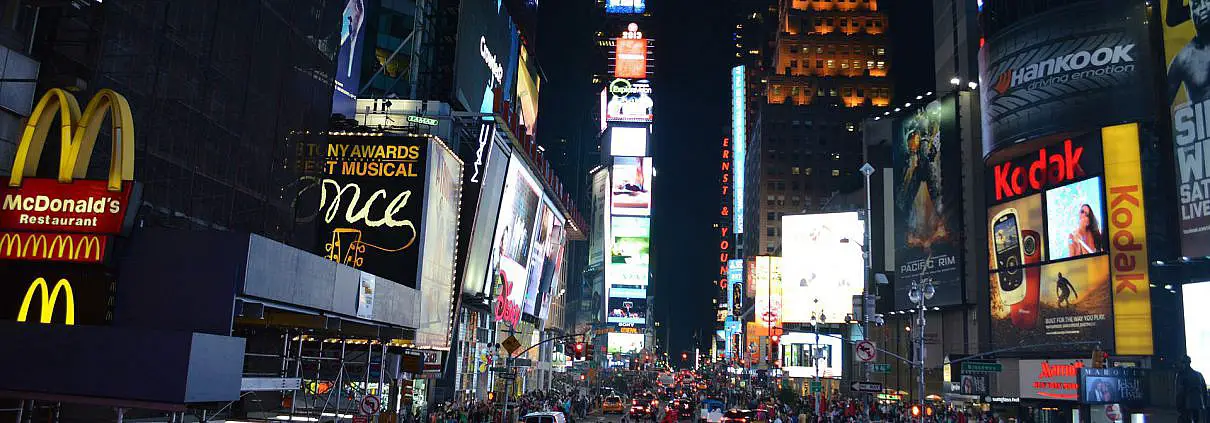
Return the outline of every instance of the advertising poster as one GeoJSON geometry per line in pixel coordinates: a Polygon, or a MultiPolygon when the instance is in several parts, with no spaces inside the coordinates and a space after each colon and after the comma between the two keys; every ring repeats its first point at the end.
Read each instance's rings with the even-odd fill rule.
{"type": "Polygon", "coordinates": [[[612,216],[611,228],[610,259],[606,269],[606,280],[609,285],[623,285],[646,286],[648,282],[650,258],[650,219],[645,217],[612,216]]]}
{"type": "Polygon", "coordinates": [[[612,14],[640,14],[645,12],[645,0],[607,0],[606,5],[606,12],[612,14]]]}
{"type": "Polygon", "coordinates": [[[743,233],[746,152],[746,132],[747,128],[746,115],[746,66],[740,65],[731,69],[732,141],[732,155],[734,167],[733,176],[733,218],[732,227],[735,234],[743,233]]]}
{"type": "Polygon", "coordinates": [[[985,157],[998,148],[1026,140],[1074,129],[1091,128],[1114,123],[1151,119],[1153,111],[1151,85],[1151,54],[1147,32],[1148,18],[1143,0],[1104,0],[1053,8],[1017,23],[986,40],[979,56],[982,126],[985,157]]]}
{"type": "Polygon", "coordinates": [[[613,215],[644,216],[649,216],[651,212],[651,188],[652,168],[651,157],[614,157],[613,173],[611,195],[611,210],[613,215]]]}
{"type": "Polygon", "coordinates": [[[644,335],[636,333],[607,333],[607,352],[613,354],[626,354],[637,353],[643,349],[644,339],[644,335]]]}
{"type": "Polygon", "coordinates": [[[1019,385],[1020,399],[1036,399],[1066,401],[1077,401],[1080,393],[1079,373],[1089,365],[1088,361],[1083,359],[1074,360],[1019,360],[1019,385]]]}
{"type": "Polygon", "coordinates": [[[40,323],[58,325],[109,325],[113,319],[113,309],[116,281],[111,272],[103,264],[88,264],[10,261],[0,261],[0,276],[5,282],[0,288],[0,321],[13,322],[40,323]]]}
{"type": "Polygon", "coordinates": [[[1085,404],[1123,404],[1143,407],[1147,405],[1150,391],[1149,376],[1146,369],[1132,368],[1085,368],[1080,370],[1079,374],[1081,390],[1080,401],[1085,404]]]}
{"type": "Polygon", "coordinates": [[[616,125],[612,127],[610,134],[610,155],[615,156],[627,156],[642,157],[647,155],[647,141],[648,129],[645,127],[624,127],[616,125]]]}
{"type": "Polygon", "coordinates": [[[756,256],[754,262],[753,271],[749,281],[755,287],[754,298],[754,303],[757,323],[762,327],[778,327],[782,321],[783,306],[782,283],[782,258],[774,256],[756,256]]]}
{"type": "Polygon", "coordinates": [[[517,71],[519,42],[516,28],[502,2],[494,0],[468,0],[461,2],[458,18],[459,35],[457,39],[455,66],[455,96],[465,110],[472,112],[491,113],[495,99],[494,90],[499,88],[501,93],[507,95],[512,93],[512,85],[517,71]]]}
{"type": "Polygon", "coordinates": [[[369,273],[361,272],[360,274],[358,291],[357,296],[356,314],[357,318],[370,319],[373,317],[373,311],[375,284],[375,276],[369,273]]]}
{"type": "Polygon", "coordinates": [[[610,190],[610,171],[606,168],[602,168],[592,174],[592,209],[590,230],[591,234],[588,241],[588,267],[600,266],[604,265],[606,239],[605,233],[607,216],[610,212],[609,206],[610,190]]]}
{"type": "Polygon", "coordinates": [[[541,188],[522,162],[513,157],[510,162],[496,228],[492,255],[490,281],[494,293],[495,313],[497,318],[515,326],[521,316],[528,278],[526,266],[529,262],[541,193],[541,188]]]}
{"type": "Polygon", "coordinates": [[[646,322],[648,310],[646,298],[624,298],[610,296],[607,312],[607,323],[615,324],[621,324],[631,327],[643,326],[646,322]]]}
{"type": "Polygon", "coordinates": [[[343,11],[339,44],[336,61],[336,74],[334,78],[334,90],[332,100],[332,114],[341,114],[348,118],[352,118],[356,111],[356,99],[360,86],[362,63],[362,52],[364,47],[366,22],[367,18],[366,0],[347,0],[343,11]]]}
{"type": "Polygon", "coordinates": [[[543,267],[547,259],[548,247],[552,240],[551,234],[554,228],[555,212],[549,202],[543,201],[540,206],[540,211],[536,225],[535,237],[531,245],[530,260],[527,266],[528,272],[525,295],[523,306],[523,312],[532,316],[537,316],[536,307],[538,303],[543,267]]]}
{"type": "Polygon", "coordinates": [[[313,214],[300,209],[300,221],[317,218],[320,232],[318,253],[327,258],[416,289],[420,263],[420,233],[425,224],[423,202],[425,195],[429,142],[428,137],[398,136],[330,136],[327,150],[325,176],[320,185],[312,189],[318,192],[319,210],[313,214]]]}
{"type": "MultiPolygon", "coordinates": [[[[483,173],[480,177],[480,194],[477,202],[478,206],[473,211],[473,227],[469,240],[468,253],[461,276],[463,293],[473,295],[489,294],[491,287],[485,283],[491,278],[487,277],[493,248],[493,234],[497,225],[497,217],[500,212],[503,190],[509,165],[509,158],[503,149],[492,141],[485,148],[486,162],[483,173]]],[[[464,208],[472,206],[467,203],[464,208]]]]}
{"type": "Polygon", "coordinates": [[[896,232],[895,258],[897,268],[894,305],[898,309],[912,308],[908,293],[913,283],[928,281],[936,287],[936,296],[927,303],[932,306],[956,305],[963,302],[961,213],[961,161],[956,122],[956,104],[953,96],[931,103],[905,118],[896,121],[894,128],[894,216],[896,232]]]}
{"type": "Polygon", "coordinates": [[[1205,306],[1210,303],[1210,281],[1182,285],[1183,310],[1186,354],[1191,358],[1191,367],[1204,375],[1210,374],[1210,309],[1205,306]]]}
{"type": "Polygon", "coordinates": [[[1152,316],[1147,233],[1141,158],[1139,125],[1135,123],[1106,127],[1101,129],[1105,164],[1105,184],[1108,219],[1112,242],[1107,242],[1109,254],[1113,257],[1113,282],[1112,286],[1114,310],[1115,353],[1123,355],[1154,355],[1152,316]]]}
{"type": "Polygon", "coordinates": [[[538,318],[545,319],[549,316],[552,298],[558,294],[565,281],[565,257],[566,237],[565,222],[560,215],[556,214],[550,242],[548,243],[541,275],[541,284],[540,293],[542,297],[538,313],[538,318]]]}
{"type": "Polygon", "coordinates": [[[1201,34],[1210,34],[1210,20],[1206,8],[1210,6],[1198,0],[1164,0],[1159,2],[1162,9],[1164,45],[1167,81],[1166,104],[1170,109],[1174,133],[1175,153],[1179,200],[1182,256],[1210,256],[1210,168],[1210,156],[1206,153],[1210,132],[1205,129],[1210,123],[1210,117],[1201,111],[1208,106],[1205,102],[1210,98],[1210,81],[1205,78],[1210,52],[1205,49],[1203,40],[1194,40],[1201,34]]]}
{"type": "Polygon", "coordinates": [[[647,62],[646,58],[647,54],[647,39],[641,38],[616,38],[616,48],[614,78],[643,79],[647,78],[647,62]]]}
{"type": "Polygon", "coordinates": [[[818,376],[824,378],[839,378],[843,376],[842,356],[844,349],[840,338],[821,334],[817,336],[813,333],[791,332],[782,335],[779,346],[782,368],[790,377],[805,378],[818,376]]]}
{"type": "Polygon", "coordinates": [[[735,316],[739,316],[743,314],[744,298],[744,264],[742,259],[732,259],[728,261],[727,267],[729,288],[729,303],[731,307],[731,314],[735,316]]]}
{"type": "Polygon", "coordinates": [[[992,192],[988,212],[989,285],[991,297],[992,337],[997,347],[1046,344],[1033,350],[1092,350],[1095,342],[1101,342],[1103,350],[1115,342],[1115,300],[1112,293],[1104,176],[1100,130],[1071,138],[1057,139],[1021,156],[991,166],[989,187],[992,192]]]}
{"type": "MultiPolygon", "coordinates": [[[[799,215],[787,215],[782,218],[782,273],[785,277],[779,285],[782,309],[781,321],[797,323],[810,323],[820,321],[829,323],[844,322],[845,316],[852,313],[853,296],[862,294],[864,287],[864,262],[861,245],[864,240],[864,224],[855,212],[799,215]]],[[[756,300],[759,308],[761,300],[759,291],[756,300]]]]}
{"type": "MultiPolygon", "coordinates": [[[[653,101],[651,97],[652,91],[650,84],[645,81],[632,81],[621,77],[612,81],[608,87],[609,97],[606,106],[606,121],[635,122],[651,122],[653,117],[653,101]]],[[[624,155],[615,152],[614,155],[624,155]]]]}
{"type": "Polygon", "coordinates": [[[536,130],[536,122],[538,114],[539,94],[542,81],[539,72],[529,63],[529,54],[527,48],[521,47],[519,57],[516,88],[517,92],[517,99],[521,106],[521,115],[528,135],[533,136],[536,130]]]}
{"type": "Polygon", "coordinates": [[[424,347],[445,348],[449,347],[449,340],[453,310],[454,270],[461,188],[462,162],[437,138],[430,138],[428,175],[423,236],[421,240],[421,281],[420,285],[421,303],[420,324],[417,330],[416,345],[424,347]]]}

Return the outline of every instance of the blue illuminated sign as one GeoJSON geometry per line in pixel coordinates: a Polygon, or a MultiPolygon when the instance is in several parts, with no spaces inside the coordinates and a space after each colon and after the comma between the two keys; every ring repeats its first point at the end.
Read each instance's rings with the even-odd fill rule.
{"type": "Polygon", "coordinates": [[[732,232],[737,233],[743,233],[743,227],[745,180],[746,134],[746,119],[745,66],[741,65],[731,69],[732,101],[732,132],[733,188],[733,219],[732,232]]]}
{"type": "Polygon", "coordinates": [[[606,6],[606,12],[616,14],[640,14],[645,12],[645,0],[608,0],[606,6]]]}

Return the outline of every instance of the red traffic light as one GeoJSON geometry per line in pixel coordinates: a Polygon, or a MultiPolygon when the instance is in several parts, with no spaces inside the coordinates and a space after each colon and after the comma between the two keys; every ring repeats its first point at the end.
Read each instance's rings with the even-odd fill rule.
{"type": "Polygon", "coordinates": [[[576,343],[574,347],[577,353],[581,353],[583,352],[585,347],[584,343],[576,343]]]}
{"type": "Polygon", "coordinates": [[[919,405],[913,405],[911,408],[911,415],[914,417],[919,417],[921,414],[921,410],[919,405]]]}
{"type": "Polygon", "coordinates": [[[681,356],[683,361],[688,359],[688,354],[686,352],[682,352],[681,356]]]}

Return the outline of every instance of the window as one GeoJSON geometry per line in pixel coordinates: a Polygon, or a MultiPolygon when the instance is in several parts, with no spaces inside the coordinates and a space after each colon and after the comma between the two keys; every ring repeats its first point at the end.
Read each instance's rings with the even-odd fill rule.
{"type": "Polygon", "coordinates": [[[821,46],[817,46],[816,49],[816,53],[818,54],[822,54],[823,52],[823,47],[821,46]]]}
{"type": "Polygon", "coordinates": [[[825,94],[824,90],[820,89],[816,90],[816,95],[821,97],[825,95],[825,94]]]}
{"type": "Polygon", "coordinates": [[[847,27],[848,25],[848,20],[845,18],[841,18],[840,21],[840,26],[843,27],[847,27]]]}
{"type": "Polygon", "coordinates": [[[801,170],[799,167],[792,167],[791,169],[791,173],[794,175],[799,175],[801,170]]]}
{"type": "MultiPolygon", "coordinates": [[[[775,186],[775,184],[773,181],[769,181],[768,183],[767,181],[767,190],[774,190],[775,186]]],[[[770,172],[772,172],[771,170],[770,172]]]]}
{"type": "Polygon", "coordinates": [[[885,55],[885,48],[878,48],[877,51],[877,55],[885,55]]]}
{"type": "Polygon", "coordinates": [[[837,97],[837,93],[836,89],[829,89],[829,96],[835,97],[836,95],[837,97]]]}
{"type": "Polygon", "coordinates": [[[792,206],[796,206],[800,205],[801,200],[799,196],[792,196],[791,199],[791,204],[792,206]]]}
{"type": "Polygon", "coordinates": [[[864,97],[864,92],[862,88],[857,88],[856,91],[856,96],[859,97],[864,97]]]}
{"type": "Polygon", "coordinates": [[[812,172],[812,168],[808,167],[804,169],[803,170],[803,174],[809,176],[810,176],[812,172]]]}
{"type": "Polygon", "coordinates": [[[875,62],[873,61],[867,61],[866,64],[866,68],[874,68],[875,64],[875,62]]]}
{"type": "Polygon", "coordinates": [[[796,60],[790,60],[790,67],[793,68],[797,68],[798,66],[798,61],[796,60]]]}
{"type": "Polygon", "coordinates": [[[832,154],[832,158],[835,162],[835,160],[839,160],[841,157],[839,153],[834,153],[832,154]]]}
{"type": "Polygon", "coordinates": [[[769,226],[771,227],[767,227],[767,231],[766,232],[767,236],[776,236],[777,232],[776,233],[776,228],[769,226]]]}
{"type": "Polygon", "coordinates": [[[767,212],[767,220],[775,220],[776,218],[776,213],[774,212],[767,212]]]}
{"type": "Polygon", "coordinates": [[[771,195],[770,195],[768,196],[767,197],[767,205],[771,206],[775,204],[775,197],[771,195]]]}
{"type": "Polygon", "coordinates": [[[835,22],[833,18],[827,18],[826,21],[826,25],[829,26],[834,26],[835,24],[835,22]]]}
{"type": "Polygon", "coordinates": [[[798,95],[799,97],[799,87],[792,87],[791,92],[791,96],[797,97],[798,95]]]}
{"type": "Polygon", "coordinates": [[[791,189],[795,191],[799,190],[800,186],[800,184],[796,181],[791,183],[791,189]]]}
{"type": "Polygon", "coordinates": [[[848,69],[849,67],[849,65],[847,61],[841,63],[841,68],[844,69],[848,69]]]}
{"type": "Polygon", "coordinates": [[[832,176],[835,177],[840,176],[840,171],[837,169],[832,169],[832,176]]]}
{"type": "Polygon", "coordinates": [[[842,88],[843,96],[846,97],[851,97],[852,95],[852,88],[850,87],[844,87],[842,88]]]}
{"type": "Polygon", "coordinates": [[[830,69],[835,67],[834,64],[834,60],[830,59],[828,60],[827,61],[827,67],[830,68],[830,69]]]}
{"type": "Polygon", "coordinates": [[[777,205],[781,206],[784,205],[785,205],[785,196],[783,195],[779,195],[777,201],[777,205]]]}
{"type": "Polygon", "coordinates": [[[766,248],[766,252],[771,254],[775,252],[777,250],[776,249],[773,245],[773,243],[769,243],[766,248]]]}
{"type": "Polygon", "coordinates": [[[823,68],[823,60],[816,60],[815,67],[821,69],[823,68]]]}

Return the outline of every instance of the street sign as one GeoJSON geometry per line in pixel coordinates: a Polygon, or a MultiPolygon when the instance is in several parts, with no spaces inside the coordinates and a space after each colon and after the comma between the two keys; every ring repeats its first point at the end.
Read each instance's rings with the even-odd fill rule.
{"type": "Polygon", "coordinates": [[[506,373],[510,371],[511,370],[507,367],[503,367],[495,366],[497,367],[492,367],[491,366],[490,371],[496,373],[506,373]]]}
{"type": "Polygon", "coordinates": [[[512,367],[532,367],[533,363],[531,359],[525,358],[518,358],[513,360],[512,367]]]}
{"type": "Polygon", "coordinates": [[[960,363],[961,365],[961,373],[997,373],[1003,370],[1002,365],[998,362],[965,361],[960,363]]]}
{"type": "Polygon", "coordinates": [[[429,126],[435,126],[439,124],[439,120],[431,118],[424,117],[418,116],[412,116],[407,116],[407,121],[412,123],[416,123],[429,126]]]}
{"type": "Polygon", "coordinates": [[[497,377],[503,380],[513,380],[516,378],[517,374],[513,372],[508,372],[510,373],[499,373],[497,377]]]}
{"type": "Polygon", "coordinates": [[[871,367],[871,372],[876,373],[890,373],[890,364],[884,363],[875,363],[870,365],[871,367]]]}
{"type": "Polygon", "coordinates": [[[852,391],[857,392],[877,393],[882,392],[884,386],[880,383],[870,382],[853,381],[850,386],[852,391]]]}
{"type": "Polygon", "coordinates": [[[854,347],[855,349],[855,355],[859,361],[868,363],[874,361],[877,357],[877,351],[874,344],[871,341],[863,340],[856,343],[854,347]]]}
{"type": "Polygon", "coordinates": [[[810,384],[810,389],[811,393],[818,393],[822,392],[822,382],[820,381],[811,381],[810,384]]]}
{"type": "Polygon", "coordinates": [[[511,335],[501,343],[501,346],[505,348],[507,352],[511,355],[518,349],[521,347],[521,343],[512,335],[511,335]]]}
{"type": "Polygon", "coordinates": [[[352,423],[369,423],[369,419],[367,416],[357,415],[358,416],[353,416],[352,421],[352,423]]]}
{"type": "Polygon", "coordinates": [[[363,397],[358,406],[358,411],[363,415],[373,415],[378,413],[381,407],[381,401],[376,395],[367,395],[363,397]]]}

